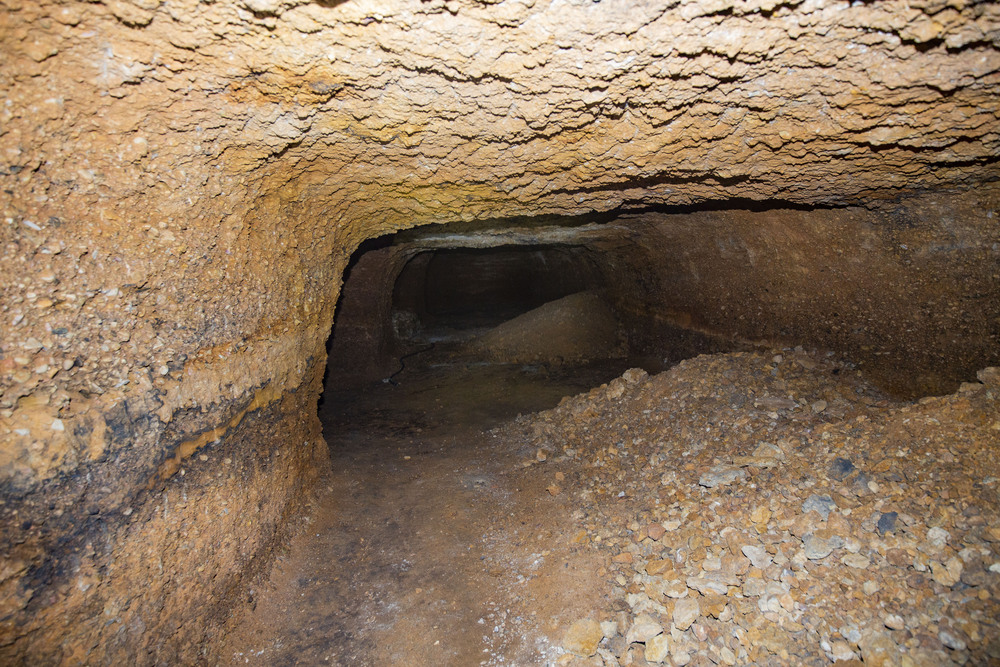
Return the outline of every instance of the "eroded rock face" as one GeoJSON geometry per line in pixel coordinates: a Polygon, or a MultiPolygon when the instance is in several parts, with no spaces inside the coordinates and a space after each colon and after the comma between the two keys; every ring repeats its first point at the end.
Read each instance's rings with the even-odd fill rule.
{"type": "Polygon", "coordinates": [[[577,214],[642,205],[738,198],[867,205],[903,190],[976,187],[996,177],[1000,21],[995,5],[958,2],[724,2],[647,3],[301,2],[297,0],[41,2],[2,0],[0,87],[0,242],[0,483],[3,489],[0,654],[6,661],[184,660],[197,653],[198,626],[212,614],[205,601],[234,588],[255,559],[267,557],[269,528],[218,521],[225,507],[266,508],[270,527],[296,506],[306,485],[274,482],[312,467],[323,458],[312,413],[343,266],[362,239],[420,223],[552,213],[577,214]],[[114,554],[188,535],[195,545],[214,544],[209,556],[179,543],[152,573],[114,554]],[[216,482],[220,453],[248,475],[237,485],[216,482]],[[184,494],[204,498],[173,515],[167,509],[184,494]],[[233,577],[222,582],[207,561],[233,568],[233,577]],[[270,461],[286,472],[267,478],[270,461]]]}
{"type": "Polygon", "coordinates": [[[1000,258],[1000,189],[985,186],[974,192],[905,198],[877,211],[856,207],[829,209],[710,210],[683,214],[652,212],[617,219],[617,230],[596,245],[609,247],[607,263],[620,267],[613,285],[617,308],[629,325],[631,351],[663,355],[672,363],[699,353],[748,348],[765,341],[782,341],[838,351],[855,362],[881,388],[897,396],[914,397],[951,393],[983,366],[1000,362],[1000,297],[996,288],[1000,258]]]}

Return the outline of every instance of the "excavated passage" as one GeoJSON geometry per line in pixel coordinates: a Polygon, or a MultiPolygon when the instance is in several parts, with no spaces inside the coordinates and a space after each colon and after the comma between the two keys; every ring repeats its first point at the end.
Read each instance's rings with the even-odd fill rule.
{"type": "Polygon", "coordinates": [[[950,395],[1000,359],[1000,189],[1000,5],[956,0],[655,0],[648,2],[569,0],[231,0],[0,0],[0,531],[0,662],[7,664],[189,664],[204,660],[228,617],[285,545],[330,456],[315,409],[324,381],[346,391],[395,377],[410,350],[395,333],[413,319],[393,316],[393,287],[403,266],[422,253],[459,253],[524,245],[584,260],[597,271],[595,291],[620,324],[619,351],[653,372],[699,354],[793,348],[835,352],[894,400],[950,395]],[[340,295],[349,259],[362,243],[399,233],[354,264],[364,288],[340,295]],[[353,355],[325,349],[335,317],[355,326],[353,355]]]}
{"type": "Polygon", "coordinates": [[[229,633],[212,657],[223,664],[389,664],[622,666],[627,665],[823,665],[848,659],[883,665],[985,664],[1000,658],[1000,454],[1000,368],[986,368],[952,395],[910,402],[889,396],[849,359],[802,347],[698,356],[654,376],[618,358],[574,365],[565,350],[532,361],[495,358],[498,332],[565,342],[559,330],[589,330],[561,312],[583,292],[555,300],[486,331],[480,324],[509,313],[508,273],[495,264],[523,266],[535,249],[471,254],[484,260],[478,284],[462,285],[468,255],[446,263],[453,276],[432,276],[426,254],[402,268],[391,294],[396,307],[411,307],[417,328],[398,331],[400,348],[425,340],[430,308],[442,293],[454,298],[445,319],[460,330],[445,336],[431,326],[435,345],[412,352],[391,380],[348,391],[329,383],[321,411],[334,465],[302,531],[275,566],[269,580],[228,623],[229,633]],[[491,299],[462,299],[469,293],[496,295],[491,299]]]}

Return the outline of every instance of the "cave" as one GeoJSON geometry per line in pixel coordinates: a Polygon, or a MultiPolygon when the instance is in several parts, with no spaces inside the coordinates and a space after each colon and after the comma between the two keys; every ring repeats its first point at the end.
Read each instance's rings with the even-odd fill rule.
{"type": "Polygon", "coordinates": [[[629,3],[618,0],[41,0],[0,0],[0,208],[0,661],[4,664],[682,665],[979,665],[1000,662],[1000,12],[996,3],[959,0],[695,0],[629,3]]]}

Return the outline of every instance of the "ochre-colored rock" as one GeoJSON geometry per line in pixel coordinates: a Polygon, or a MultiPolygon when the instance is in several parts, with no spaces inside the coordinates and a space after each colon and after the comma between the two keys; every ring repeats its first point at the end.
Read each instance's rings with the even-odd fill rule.
{"type": "Polygon", "coordinates": [[[192,663],[253,574],[267,566],[326,458],[315,407],[344,270],[353,251],[365,239],[421,224],[540,218],[553,223],[603,213],[577,240],[607,260],[616,304],[635,349],[652,353],[664,339],[702,351],[778,338],[855,353],[891,386],[914,393],[897,369],[927,368],[917,393],[952,385],[978,368],[996,365],[1000,23],[995,4],[921,0],[857,3],[747,1],[643,2],[448,2],[248,0],[242,2],[1,0],[0,13],[0,514],[0,663],[192,663]]]}

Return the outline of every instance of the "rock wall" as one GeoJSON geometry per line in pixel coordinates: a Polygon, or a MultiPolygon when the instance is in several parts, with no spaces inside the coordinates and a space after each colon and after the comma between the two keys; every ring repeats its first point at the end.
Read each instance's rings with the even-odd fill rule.
{"type": "Polygon", "coordinates": [[[571,214],[737,198],[867,206],[907,191],[978,187],[997,178],[1000,21],[995,3],[923,1],[869,3],[751,0],[646,3],[571,1],[307,2],[303,0],[106,0],[97,2],[0,0],[0,210],[0,523],[0,658],[6,663],[190,662],[243,578],[268,557],[277,525],[297,507],[323,454],[313,413],[343,267],[360,241],[406,226],[518,215],[571,214]]]}
{"type": "Polygon", "coordinates": [[[977,369],[1000,362],[1000,189],[993,186],[973,192],[905,198],[876,211],[855,207],[828,209],[705,210],[680,214],[653,212],[621,218],[616,224],[629,231],[609,245],[609,264],[617,267],[616,306],[627,323],[632,354],[659,354],[672,361],[707,352],[749,347],[756,343],[803,345],[842,353],[884,389],[903,397],[951,393],[964,381],[975,381],[977,369]]]}

